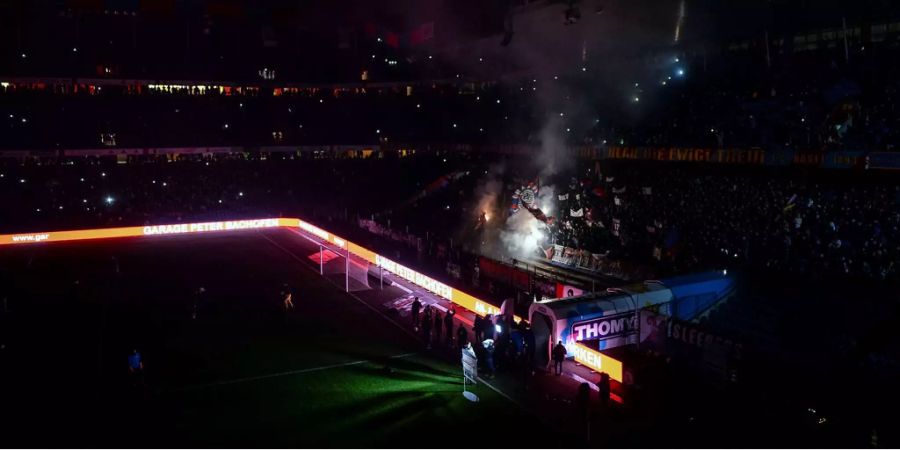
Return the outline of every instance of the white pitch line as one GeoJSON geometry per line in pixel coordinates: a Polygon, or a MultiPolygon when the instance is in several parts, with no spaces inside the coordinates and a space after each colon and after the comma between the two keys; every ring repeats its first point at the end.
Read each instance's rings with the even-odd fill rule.
{"type": "MultiPolygon", "coordinates": [[[[366,306],[396,326],[401,330],[410,335],[418,341],[418,336],[397,322],[366,302],[351,293],[347,292],[348,295],[366,306]]],[[[499,389],[488,382],[483,378],[479,376],[478,379],[481,383],[487,386],[492,390],[508,400],[523,410],[530,411],[529,409],[499,389]]],[[[303,262],[305,267],[309,267],[302,258],[277,243],[260,232],[260,235],[272,244],[286,253],[290,256],[299,261],[303,262]]],[[[309,238],[301,234],[304,238],[309,239],[309,238]]]]}
{"type": "MultiPolygon", "coordinates": [[[[239,378],[183,387],[170,390],[170,392],[174,392],[194,390],[253,381],[279,377],[309,373],[369,363],[373,363],[373,360],[360,360],[350,362],[323,366],[287,371],[255,376],[239,378]]],[[[388,357],[388,359],[399,359],[415,355],[418,353],[412,352],[388,357]]]]}
{"type": "MultiPolygon", "coordinates": [[[[411,331],[371,305],[350,292],[344,292],[349,295],[349,296],[378,314],[383,318],[397,326],[402,331],[409,335],[418,341],[418,336],[411,331]]],[[[260,232],[260,235],[272,244],[296,260],[301,262],[303,266],[313,270],[306,262],[304,259],[296,255],[296,254],[282,246],[260,232]]]]}

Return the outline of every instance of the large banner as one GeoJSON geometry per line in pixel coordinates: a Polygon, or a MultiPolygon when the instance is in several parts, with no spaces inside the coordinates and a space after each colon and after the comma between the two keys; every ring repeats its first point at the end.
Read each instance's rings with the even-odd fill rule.
{"type": "Polygon", "coordinates": [[[657,161],[696,162],[730,164],[777,166],[796,165],[835,169],[895,169],[900,168],[900,155],[890,152],[842,151],[807,151],[785,150],[770,151],[758,148],[748,149],[725,149],[611,146],[603,148],[599,147],[579,147],[572,150],[583,159],[648,160],[657,161]]]}
{"type": "Polygon", "coordinates": [[[268,218],[264,219],[224,221],[126,227],[26,233],[8,234],[0,235],[0,245],[8,245],[100,239],[130,237],[204,233],[259,229],[279,227],[296,226],[297,219],[279,218],[268,218]]]}
{"type": "Polygon", "coordinates": [[[582,156],[593,156],[598,159],[618,159],[696,162],[753,165],[781,166],[792,165],[812,166],[826,168],[841,168],[846,169],[858,167],[863,167],[865,152],[851,151],[813,152],[803,152],[790,150],[768,151],[761,149],[724,149],[678,148],[624,147],[609,147],[595,152],[581,151],[582,156]]]}

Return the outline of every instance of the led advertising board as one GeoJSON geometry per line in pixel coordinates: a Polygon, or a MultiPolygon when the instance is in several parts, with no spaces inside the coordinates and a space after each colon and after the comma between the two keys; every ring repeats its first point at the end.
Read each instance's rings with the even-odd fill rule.
{"type": "Polygon", "coordinates": [[[608,374],[611,379],[622,382],[623,378],[623,367],[622,362],[610,357],[579,343],[569,346],[575,360],[597,372],[604,372],[608,374]]]}

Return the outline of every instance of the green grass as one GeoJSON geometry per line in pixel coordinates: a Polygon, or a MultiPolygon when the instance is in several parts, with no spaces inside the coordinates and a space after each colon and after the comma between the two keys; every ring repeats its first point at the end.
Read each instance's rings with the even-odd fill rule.
{"type": "MultiPolygon", "coordinates": [[[[0,375],[4,411],[13,416],[7,437],[26,446],[71,447],[139,446],[160,447],[210,446],[223,447],[552,447],[564,445],[535,418],[485,386],[474,387],[482,402],[472,404],[462,396],[461,366],[424,354],[421,345],[410,336],[253,232],[238,236],[209,236],[203,239],[162,239],[43,248],[29,271],[16,264],[17,313],[16,350],[9,369],[0,375]],[[124,362],[133,347],[141,348],[147,368],[148,393],[140,394],[128,388],[124,362]],[[286,280],[296,287],[296,310],[287,318],[281,310],[276,290],[286,280]],[[199,284],[207,287],[209,296],[198,320],[189,320],[191,293],[199,284]],[[111,273],[110,254],[120,262],[121,274],[111,273]],[[70,294],[72,279],[83,280],[78,295],[70,294]],[[388,360],[394,371],[383,370],[388,360]]],[[[271,233],[288,246],[293,236],[271,233]]]]}
{"type": "MultiPolygon", "coordinates": [[[[368,363],[313,372],[203,387],[160,396],[163,409],[173,411],[171,418],[180,441],[187,444],[210,446],[234,446],[417,447],[509,446],[512,439],[521,445],[526,441],[512,436],[509,424],[521,423],[534,424],[535,420],[485,386],[473,387],[481,401],[472,404],[462,396],[462,379],[456,367],[419,356],[391,359],[392,372],[387,372],[381,363],[368,363]]],[[[551,438],[531,440],[532,445],[551,445],[551,438]]]]}

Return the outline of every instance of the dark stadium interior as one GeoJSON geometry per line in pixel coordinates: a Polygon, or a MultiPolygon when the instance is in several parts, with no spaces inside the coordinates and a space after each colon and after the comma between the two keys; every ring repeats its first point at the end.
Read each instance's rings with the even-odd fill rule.
{"type": "Polygon", "coordinates": [[[900,174],[900,3],[888,0],[382,0],[0,0],[0,402],[3,442],[22,447],[322,447],[526,448],[693,447],[891,447],[900,445],[895,407],[900,397],[900,174]]]}

